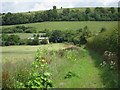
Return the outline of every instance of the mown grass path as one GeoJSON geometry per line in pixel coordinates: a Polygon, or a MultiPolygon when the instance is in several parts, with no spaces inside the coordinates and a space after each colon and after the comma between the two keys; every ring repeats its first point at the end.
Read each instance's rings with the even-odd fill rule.
{"type": "MultiPolygon", "coordinates": [[[[57,55],[59,54],[54,55],[50,55],[50,53],[46,56],[45,57],[51,60],[51,63],[49,65],[49,70],[52,74],[51,80],[53,81],[53,84],[55,88],[113,88],[117,87],[118,81],[117,81],[118,79],[117,72],[106,67],[102,68],[101,69],[100,64],[103,60],[103,57],[92,50],[88,49],[89,48],[80,47],[80,50],[78,51],[75,50],[66,52],[64,51],[63,50],[64,54],[63,56],[57,55]],[[65,79],[65,76],[69,73],[67,72],[71,72],[75,74],[77,76],[75,76],[68,78],[65,79]]],[[[37,48],[41,48],[41,50],[47,49],[49,51],[58,51],[64,49],[65,49],[64,44],[48,44],[48,45],[30,46],[14,46],[2,47],[2,58],[3,70],[6,71],[6,70],[13,74],[11,74],[11,76],[17,78],[16,74],[15,72],[19,73],[23,76],[28,77],[26,72],[25,70],[30,70],[30,67],[29,69],[32,60],[34,60],[35,53],[37,48]],[[24,70],[23,71],[19,72],[20,70],[24,70]],[[14,74],[16,75],[13,75],[14,74]]],[[[22,76],[18,78],[21,80],[23,80],[22,76]]]]}
{"type": "Polygon", "coordinates": [[[99,65],[103,60],[102,56],[99,55],[94,52],[94,51],[81,47],[79,52],[74,51],[70,53],[72,54],[71,59],[68,59],[64,57],[59,58],[61,57],[58,56],[54,57],[54,58],[51,64],[50,65],[50,70],[52,73],[52,79],[54,83],[54,86],[58,88],[110,88],[117,87],[117,73],[116,75],[115,71],[108,70],[107,68],[101,68],[99,65]],[[65,79],[64,77],[66,76],[68,72],[71,72],[75,74],[76,76],[69,78],[65,79]]]}

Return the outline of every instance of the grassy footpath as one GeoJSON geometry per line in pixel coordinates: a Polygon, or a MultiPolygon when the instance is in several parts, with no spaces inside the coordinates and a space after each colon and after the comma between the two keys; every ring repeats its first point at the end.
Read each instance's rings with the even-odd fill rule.
{"type": "Polygon", "coordinates": [[[49,69],[48,71],[52,73],[52,77],[51,78],[53,82],[54,87],[57,88],[110,88],[117,87],[118,82],[117,81],[117,72],[113,70],[111,70],[106,67],[101,68],[99,64],[103,61],[103,57],[97,54],[93,51],[87,48],[82,47],[81,46],[79,50],[73,50],[63,51],[59,51],[65,49],[64,44],[47,44],[49,45],[30,46],[14,46],[2,47],[3,51],[2,52],[2,59],[4,67],[3,68],[4,71],[8,71],[12,80],[13,77],[13,79],[11,83],[15,80],[25,81],[26,80],[27,80],[30,70],[31,61],[33,61],[35,56],[36,51],[39,47],[42,50],[48,49],[46,50],[51,51],[56,53],[53,53],[49,52],[47,56],[44,56],[51,61],[49,64],[49,69]],[[66,77],[70,71],[72,74],[73,75],[68,78],[66,78],[66,77]]]}
{"type": "Polygon", "coordinates": [[[52,77],[53,83],[54,81],[54,86],[58,88],[113,88],[117,87],[118,81],[117,83],[118,78],[117,73],[118,72],[110,70],[106,67],[102,68],[100,67],[100,63],[102,63],[103,59],[103,57],[97,54],[93,51],[89,49],[84,49],[86,48],[81,47],[79,52],[74,51],[70,51],[63,57],[56,56],[53,60],[50,65],[50,69],[49,69],[53,76],[52,77]],[[76,75],[76,76],[69,78],[65,79],[65,76],[68,75],[68,72],[71,72],[76,75]],[[71,58],[66,58],[66,56],[67,55],[71,58]]]}

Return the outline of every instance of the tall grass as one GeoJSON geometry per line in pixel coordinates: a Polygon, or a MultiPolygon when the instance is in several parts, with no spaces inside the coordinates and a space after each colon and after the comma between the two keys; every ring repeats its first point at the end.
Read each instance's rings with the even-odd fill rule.
{"type": "MultiPolygon", "coordinates": [[[[20,82],[25,83],[28,79],[30,77],[31,69],[31,65],[35,58],[35,54],[38,48],[40,47],[41,50],[47,49],[48,50],[53,50],[55,51],[61,48],[65,48],[63,46],[63,44],[50,44],[46,45],[32,46],[14,46],[2,47],[3,50],[0,53],[2,53],[2,64],[0,61],[0,63],[2,67],[2,71],[1,68],[0,69],[1,70],[0,73],[2,72],[2,76],[1,74],[2,80],[1,79],[2,83],[2,87],[6,89],[9,88],[13,88],[17,87],[17,81],[20,82]]],[[[40,52],[44,54],[46,53],[42,52],[40,52]]]]}
{"type": "Polygon", "coordinates": [[[16,83],[17,81],[21,82],[25,82],[28,78],[29,77],[30,69],[31,62],[29,61],[20,61],[13,63],[8,61],[8,62],[3,64],[2,77],[2,86],[4,89],[7,88],[15,88],[16,83]]]}

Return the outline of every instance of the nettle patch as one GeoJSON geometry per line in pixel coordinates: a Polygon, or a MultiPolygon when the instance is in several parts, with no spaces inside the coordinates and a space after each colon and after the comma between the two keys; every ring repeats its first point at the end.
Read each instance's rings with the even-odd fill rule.
{"type": "Polygon", "coordinates": [[[17,81],[15,87],[18,88],[47,88],[45,89],[53,87],[52,81],[49,79],[51,75],[48,71],[47,73],[48,63],[48,62],[46,58],[44,57],[43,56],[42,52],[39,48],[36,55],[36,58],[33,62],[31,67],[31,71],[29,79],[24,83],[17,81]]]}

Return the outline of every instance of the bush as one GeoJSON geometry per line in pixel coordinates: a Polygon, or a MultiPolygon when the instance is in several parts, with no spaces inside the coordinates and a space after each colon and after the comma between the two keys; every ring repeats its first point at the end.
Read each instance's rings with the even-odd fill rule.
{"type": "Polygon", "coordinates": [[[27,40],[25,39],[21,39],[19,45],[26,45],[27,44],[27,40]]]}
{"type": "Polygon", "coordinates": [[[102,27],[99,33],[105,32],[106,30],[107,29],[103,27],[103,29],[102,27]]]}
{"type": "Polygon", "coordinates": [[[37,32],[35,28],[31,27],[19,26],[15,26],[17,27],[4,28],[3,27],[2,33],[36,33],[37,32]]]}
{"type": "Polygon", "coordinates": [[[11,35],[3,34],[2,37],[2,45],[4,46],[15,45],[19,45],[20,41],[20,37],[17,35],[11,35]]]}
{"type": "Polygon", "coordinates": [[[104,32],[99,34],[99,35],[89,38],[88,41],[87,46],[94,49],[95,50],[103,54],[106,50],[107,51],[114,53],[118,56],[120,55],[118,55],[119,49],[118,49],[120,45],[118,42],[118,29],[110,29],[112,30],[108,30],[104,32]]]}
{"type": "Polygon", "coordinates": [[[39,43],[44,44],[48,44],[48,43],[47,39],[44,39],[39,43]]]}

